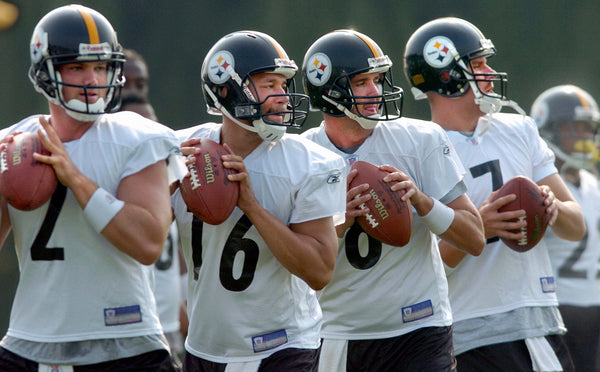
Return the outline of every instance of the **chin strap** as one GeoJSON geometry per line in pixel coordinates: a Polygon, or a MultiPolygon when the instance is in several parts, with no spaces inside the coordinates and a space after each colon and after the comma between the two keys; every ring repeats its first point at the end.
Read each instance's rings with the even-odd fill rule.
{"type": "Polygon", "coordinates": [[[346,116],[356,121],[360,124],[362,128],[369,130],[375,128],[381,116],[379,115],[370,116],[374,119],[369,119],[360,116],[353,113],[340,103],[334,101],[326,96],[322,95],[322,98],[328,102],[333,105],[339,110],[343,112],[346,116]]]}
{"type": "Polygon", "coordinates": [[[222,114],[226,116],[239,126],[249,131],[256,133],[265,141],[275,142],[281,139],[285,133],[287,128],[284,126],[277,126],[266,124],[261,118],[252,122],[254,126],[244,123],[235,117],[220,103],[215,95],[205,83],[204,87],[207,93],[212,99],[215,106],[222,114]]]}

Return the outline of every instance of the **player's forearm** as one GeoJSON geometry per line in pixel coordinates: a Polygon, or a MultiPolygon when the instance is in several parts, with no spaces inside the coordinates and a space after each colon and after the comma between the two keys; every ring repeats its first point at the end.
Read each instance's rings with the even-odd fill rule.
{"type": "Polygon", "coordinates": [[[144,265],[149,265],[157,261],[163,249],[165,241],[168,235],[169,223],[167,219],[154,217],[151,213],[143,208],[131,203],[125,203],[125,205],[106,226],[101,232],[115,247],[133,258],[144,265]]]}
{"type": "MultiPolygon", "coordinates": [[[[246,211],[246,214],[258,231],[275,257],[288,271],[302,279],[312,288],[316,290],[322,289],[330,280],[333,272],[337,250],[337,240],[333,229],[333,225],[331,221],[331,237],[322,243],[312,236],[304,233],[294,231],[262,207],[251,211],[246,211]]],[[[296,228],[303,224],[296,224],[296,228]]]]}
{"type": "Polygon", "coordinates": [[[572,241],[577,241],[582,239],[586,232],[586,227],[581,209],[578,203],[574,201],[563,201],[555,200],[558,206],[559,211],[558,214],[557,219],[551,228],[554,234],[559,238],[572,241]]]}
{"type": "Polygon", "coordinates": [[[449,228],[439,237],[445,240],[458,249],[472,255],[476,256],[480,255],[485,245],[483,226],[480,216],[466,210],[455,209],[455,216],[453,221],[449,228]]]}

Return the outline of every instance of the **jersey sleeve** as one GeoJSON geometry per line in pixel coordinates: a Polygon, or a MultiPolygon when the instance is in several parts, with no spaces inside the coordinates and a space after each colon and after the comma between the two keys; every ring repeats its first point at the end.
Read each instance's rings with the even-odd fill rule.
{"type": "Polygon", "coordinates": [[[463,181],[465,170],[452,144],[449,140],[445,132],[438,130],[439,136],[433,138],[437,139],[437,142],[432,141],[431,145],[426,147],[430,150],[423,159],[423,168],[428,170],[422,174],[424,178],[423,182],[424,192],[430,196],[446,203],[450,202],[460,195],[450,195],[450,193],[456,194],[456,190],[464,190],[463,181]]]}
{"type": "Polygon", "coordinates": [[[525,127],[528,132],[528,136],[531,140],[529,141],[533,170],[533,180],[537,182],[548,176],[558,172],[555,166],[555,155],[544,140],[540,137],[538,129],[533,119],[525,116],[525,127]]]}
{"type": "MultiPolygon", "coordinates": [[[[308,175],[298,192],[296,197],[294,210],[290,219],[290,223],[299,223],[320,218],[332,216],[337,217],[345,215],[346,199],[346,175],[344,169],[344,162],[342,158],[332,153],[325,149],[322,150],[331,154],[330,159],[319,163],[317,168],[308,175]]],[[[313,162],[314,165],[320,162],[313,162]]]]}

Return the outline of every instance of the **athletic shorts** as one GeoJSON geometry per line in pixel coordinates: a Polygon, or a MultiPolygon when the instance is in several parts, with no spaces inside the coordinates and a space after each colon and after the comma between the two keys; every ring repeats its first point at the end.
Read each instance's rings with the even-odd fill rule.
{"type": "MultiPolygon", "coordinates": [[[[480,371],[493,372],[497,371],[500,372],[509,371],[514,372],[525,371],[530,372],[533,370],[532,361],[528,348],[524,340],[516,340],[518,341],[488,345],[469,350],[456,356],[457,362],[457,369],[461,372],[480,371]]],[[[568,349],[562,335],[550,335],[545,337],[551,347],[554,351],[564,371],[574,371],[573,363],[568,349]]]]}
{"type": "MultiPolygon", "coordinates": [[[[169,372],[178,371],[174,365],[167,350],[155,350],[141,355],[94,364],[73,366],[73,372],[148,372],[169,372]]],[[[24,358],[5,349],[0,346],[0,371],[39,372],[39,365],[37,362],[24,358]]]]}
{"type": "Polygon", "coordinates": [[[566,343],[571,355],[576,371],[583,371],[596,372],[600,371],[600,366],[598,362],[600,358],[600,306],[581,307],[577,306],[560,305],[559,307],[567,332],[564,337],[566,343]]]}
{"type": "MultiPolygon", "coordinates": [[[[367,340],[332,340],[336,342],[340,341],[348,343],[346,348],[340,351],[346,353],[345,364],[343,358],[333,355],[325,355],[325,345],[323,346],[320,372],[332,372],[327,370],[354,372],[373,371],[381,372],[418,371],[456,371],[452,340],[452,326],[446,327],[428,327],[416,330],[410,333],[391,338],[367,340]]],[[[329,340],[324,340],[325,344],[329,340]]]]}
{"type": "Polygon", "coordinates": [[[265,359],[252,362],[231,363],[229,364],[211,362],[194,356],[186,351],[183,372],[226,372],[233,371],[256,372],[279,372],[283,371],[304,372],[317,372],[320,349],[309,349],[287,348],[274,353],[265,359]]]}

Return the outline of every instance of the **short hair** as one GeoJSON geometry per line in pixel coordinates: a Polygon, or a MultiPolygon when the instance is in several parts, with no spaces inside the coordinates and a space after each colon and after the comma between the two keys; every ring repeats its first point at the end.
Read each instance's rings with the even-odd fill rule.
{"type": "Polygon", "coordinates": [[[126,61],[139,61],[145,65],[147,68],[148,66],[145,60],[141,54],[135,50],[131,49],[124,49],[123,51],[126,61]]]}

